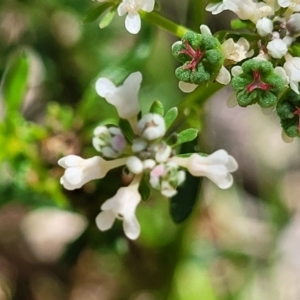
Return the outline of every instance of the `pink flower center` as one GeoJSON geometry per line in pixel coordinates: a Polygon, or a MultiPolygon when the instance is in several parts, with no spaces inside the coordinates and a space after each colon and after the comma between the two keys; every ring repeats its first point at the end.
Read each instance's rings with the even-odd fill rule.
{"type": "Polygon", "coordinates": [[[254,79],[252,83],[249,84],[246,88],[247,92],[250,93],[254,90],[256,89],[260,89],[266,91],[274,87],[272,86],[274,85],[268,84],[266,83],[261,80],[261,75],[259,71],[253,71],[253,75],[254,79]]]}
{"type": "Polygon", "coordinates": [[[201,52],[201,51],[199,48],[195,50],[192,47],[187,41],[184,41],[186,49],[181,50],[179,53],[185,54],[189,56],[191,59],[191,60],[187,65],[183,66],[183,69],[192,69],[192,71],[195,71],[196,68],[204,53],[205,52],[201,52]]]}

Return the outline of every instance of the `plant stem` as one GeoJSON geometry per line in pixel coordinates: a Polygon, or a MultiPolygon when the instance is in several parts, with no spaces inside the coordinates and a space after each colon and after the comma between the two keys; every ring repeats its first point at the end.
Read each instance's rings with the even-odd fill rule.
{"type": "Polygon", "coordinates": [[[189,29],[174,22],[166,18],[155,12],[147,13],[143,11],[139,11],[140,16],[145,20],[161,28],[178,37],[178,38],[182,38],[184,34],[188,31],[192,31],[189,29]]]}

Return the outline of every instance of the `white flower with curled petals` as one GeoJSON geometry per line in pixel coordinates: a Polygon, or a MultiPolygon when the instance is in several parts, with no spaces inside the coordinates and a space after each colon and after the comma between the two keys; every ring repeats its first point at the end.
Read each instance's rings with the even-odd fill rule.
{"type": "Polygon", "coordinates": [[[250,47],[250,46],[249,42],[244,38],[242,37],[235,43],[233,39],[231,38],[227,40],[222,44],[222,48],[225,58],[226,59],[235,62],[239,62],[245,59],[246,58],[253,56],[254,52],[254,50],[253,49],[249,51],[250,47]]]}
{"type": "Polygon", "coordinates": [[[260,19],[274,13],[274,8],[270,6],[263,2],[259,2],[250,0],[225,0],[217,5],[213,5],[215,6],[210,5],[207,10],[211,11],[214,15],[225,10],[229,10],[233,12],[242,20],[249,20],[255,23],[260,19]]]}
{"type": "Polygon", "coordinates": [[[287,45],[283,40],[279,38],[275,38],[267,44],[268,54],[272,56],[273,58],[277,58],[279,59],[283,57],[287,52],[288,50],[287,45]]]}
{"type": "Polygon", "coordinates": [[[230,172],[236,171],[238,167],[237,161],[224,150],[219,150],[208,156],[202,156],[198,154],[193,154],[189,157],[174,157],[170,160],[185,168],[189,171],[191,175],[196,176],[204,176],[208,178],[215,183],[218,187],[222,189],[226,189],[232,186],[233,182],[233,178],[230,172]]]}
{"type": "Polygon", "coordinates": [[[161,137],[165,134],[166,130],[165,120],[164,119],[161,115],[152,113],[147,113],[149,114],[144,115],[139,121],[137,126],[140,134],[144,138],[149,141],[151,141],[157,139],[161,137]]]}
{"type": "Polygon", "coordinates": [[[142,79],[142,75],[140,72],[136,72],[129,75],[121,86],[117,87],[107,78],[100,78],[96,81],[96,85],[95,85],[97,93],[102,97],[106,99],[107,102],[115,106],[117,110],[119,117],[125,119],[130,119],[138,114],[140,110],[140,107],[138,101],[138,94],[140,86],[142,79]]]}
{"type": "Polygon", "coordinates": [[[269,33],[270,35],[273,31],[273,21],[271,19],[264,17],[260,19],[259,19],[256,24],[256,28],[259,35],[263,37],[268,35],[269,33]]]}
{"type": "Polygon", "coordinates": [[[105,161],[102,157],[96,156],[88,159],[84,159],[78,156],[74,155],[69,155],[62,158],[57,162],[60,166],[66,169],[64,174],[61,178],[60,182],[66,189],[71,190],[77,189],[82,187],[86,183],[90,181],[95,179],[99,179],[105,177],[108,171],[112,169],[120,166],[126,164],[126,158],[122,158],[110,161],[105,161]]]}
{"type": "Polygon", "coordinates": [[[141,19],[139,14],[139,10],[142,10],[146,12],[152,12],[154,8],[155,2],[154,0],[122,0],[118,7],[118,12],[119,16],[123,16],[123,15],[127,14],[125,21],[125,27],[129,33],[136,34],[140,31],[141,27],[141,19]]]}
{"type": "Polygon", "coordinates": [[[205,10],[210,12],[214,15],[218,14],[228,9],[224,3],[225,2],[220,2],[216,3],[210,3],[206,6],[205,10]]]}
{"type": "Polygon", "coordinates": [[[283,66],[283,67],[289,79],[289,83],[292,90],[298,94],[299,94],[300,73],[300,58],[298,57],[293,57],[289,54],[288,54],[286,55],[285,56],[286,61],[283,66]]]}
{"type": "Polygon", "coordinates": [[[140,233],[140,225],[136,217],[135,213],[137,205],[141,202],[141,196],[138,190],[138,184],[134,183],[126,187],[122,187],[118,189],[117,193],[111,198],[105,201],[101,206],[102,213],[101,211],[96,218],[96,222],[97,226],[101,231],[105,231],[111,228],[116,218],[123,220],[123,229],[126,235],[129,239],[133,240],[137,239],[140,233]]]}

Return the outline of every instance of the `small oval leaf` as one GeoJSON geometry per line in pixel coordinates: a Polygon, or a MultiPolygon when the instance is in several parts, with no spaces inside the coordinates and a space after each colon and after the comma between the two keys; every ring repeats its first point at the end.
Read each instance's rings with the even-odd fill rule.
{"type": "Polygon", "coordinates": [[[85,23],[92,22],[98,19],[102,13],[112,5],[111,3],[107,2],[105,2],[95,8],[93,8],[87,12],[88,13],[84,16],[83,21],[85,23]]]}
{"type": "Polygon", "coordinates": [[[165,121],[167,130],[173,123],[177,117],[178,115],[178,111],[177,107],[172,107],[174,108],[169,109],[165,115],[165,121]]]}
{"type": "Polygon", "coordinates": [[[101,17],[101,22],[100,20],[99,26],[101,29],[106,28],[111,22],[116,13],[116,9],[115,7],[108,10],[108,11],[104,13],[103,17],[101,17]]]}
{"type": "Polygon", "coordinates": [[[198,133],[198,130],[194,128],[191,128],[184,130],[179,133],[178,132],[176,145],[192,141],[193,140],[197,137],[198,133]]]}
{"type": "Polygon", "coordinates": [[[150,111],[150,113],[153,113],[158,114],[162,116],[164,115],[164,107],[162,103],[163,102],[161,102],[157,100],[155,100],[151,106],[150,111]]]}

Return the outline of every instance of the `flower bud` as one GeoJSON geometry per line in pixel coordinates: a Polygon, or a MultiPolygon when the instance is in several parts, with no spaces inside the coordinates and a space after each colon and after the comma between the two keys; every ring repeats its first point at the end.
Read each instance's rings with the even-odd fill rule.
{"type": "Polygon", "coordinates": [[[138,123],[138,129],[142,137],[150,141],[157,139],[161,137],[165,134],[166,130],[166,128],[165,121],[163,117],[157,114],[155,114],[149,113],[142,117],[142,118],[138,123]]]}
{"type": "Polygon", "coordinates": [[[121,155],[125,149],[126,143],[125,139],[121,131],[118,127],[113,127],[99,126],[95,128],[94,132],[94,136],[92,141],[93,145],[97,151],[99,151],[105,157],[111,158],[115,158],[121,155]]]}
{"type": "Polygon", "coordinates": [[[268,18],[264,17],[264,18],[258,20],[256,24],[256,28],[259,34],[259,35],[263,37],[268,35],[268,34],[272,33],[273,29],[273,22],[268,18]]]}
{"type": "Polygon", "coordinates": [[[268,52],[273,58],[277,58],[279,59],[283,57],[287,52],[288,51],[287,44],[281,39],[274,39],[268,43],[267,46],[268,52]]]}

